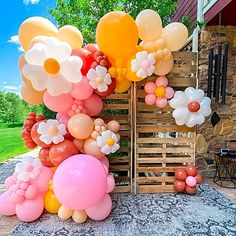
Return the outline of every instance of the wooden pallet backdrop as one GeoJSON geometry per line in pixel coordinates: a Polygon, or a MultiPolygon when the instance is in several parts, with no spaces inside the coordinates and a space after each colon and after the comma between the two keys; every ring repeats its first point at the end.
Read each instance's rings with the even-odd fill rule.
{"type": "MultiPolygon", "coordinates": [[[[174,171],[185,164],[190,163],[194,163],[195,159],[195,128],[189,128],[185,126],[177,126],[172,116],[172,110],[169,106],[164,109],[158,109],[155,105],[151,106],[145,104],[144,99],[145,95],[144,86],[147,81],[154,81],[157,77],[151,77],[143,81],[136,83],[134,91],[134,129],[137,131],[134,133],[135,145],[135,174],[135,180],[134,178],[136,192],[141,193],[168,192],[173,192],[174,171]]],[[[191,86],[196,87],[197,55],[191,52],[177,52],[173,54],[175,62],[174,66],[170,74],[166,75],[169,81],[169,86],[173,87],[176,90],[183,90],[187,87],[191,86]]]]}
{"type": "Polygon", "coordinates": [[[114,154],[108,156],[110,164],[110,171],[115,178],[116,186],[114,192],[131,192],[132,188],[132,172],[133,136],[133,132],[132,119],[133,121],[132,112],[132,104],[133,90],[133,86],[128,92],[121,94],[112,94],[107,97],[103,99],[104,103],[104,107],[103,112],[101,118],[108,122],[111,120],[115,120],[119,122],[121,126],[120,131],[121,140],[120,141],[121,148],[114,154]]]}

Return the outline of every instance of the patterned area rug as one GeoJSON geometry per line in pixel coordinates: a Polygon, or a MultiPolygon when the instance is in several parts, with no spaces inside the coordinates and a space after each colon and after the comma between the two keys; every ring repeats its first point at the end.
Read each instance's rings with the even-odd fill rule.
{"type": "Polygon", "coordinates": [[[90,220],[86,223],[79,225],[71,221],[61,221],[56,215],[44,214],[40,220],[32,223],[23,223],[18,226],[12,234],[14,236],[34,235],[41,236],[113,236],[126,236],[137,235],[159,236],[157,235],[165,236],[169,235],[174,236],[195,236],[216,235],[236,236],[236,205],[231,202],[221,194],[211,188],[206,184],[202,184],[199,188],[198,195],[192,196],[181,194],[139,194],[135,195],[129,194],[113,194],[113,209],[111,215],[105,220],[101,222],[95,222],[90,220]]]}

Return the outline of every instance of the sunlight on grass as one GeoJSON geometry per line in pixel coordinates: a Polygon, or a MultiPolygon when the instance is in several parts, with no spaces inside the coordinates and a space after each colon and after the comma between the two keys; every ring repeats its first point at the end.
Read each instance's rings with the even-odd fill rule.
{"type": "Polygon", "coordinates": [[[0,162],[11,158],[29,151],[29,149],[25,148],[24,145],[23,141],[21,138],[21,127],[16,127],[18,128],[8,128],[0,129],[0,162]]]}

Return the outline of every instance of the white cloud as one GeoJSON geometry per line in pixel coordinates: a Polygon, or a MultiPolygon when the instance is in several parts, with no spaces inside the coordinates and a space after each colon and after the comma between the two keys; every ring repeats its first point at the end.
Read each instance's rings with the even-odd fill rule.
{"type": "Polygon", "coordinates": [[[6,42],[11,43],[18,45],[18,50],[22,52],[24,52],[24,50],[21,46],[20,44],[19,37],[18,35],[13,35],[13,37],[12,35],[8,41],[6,42]]]}
{"type": "Polygon", "coordinates": [[[19,88],[15,86],[4,86],[2,87],[6,90],[18,90],[19,88]]]}
{"type": "Polygon", "coordinates": [[[35,5],[33,4],[37,4],[41,1],[39,0],[23,0],[23,3],[26,5],[31,4],[35,5]]]}
{"type": "Polygon", "coordinates": [[[8,82],[4,81],[3,84],[6,84],[8,82]]]}

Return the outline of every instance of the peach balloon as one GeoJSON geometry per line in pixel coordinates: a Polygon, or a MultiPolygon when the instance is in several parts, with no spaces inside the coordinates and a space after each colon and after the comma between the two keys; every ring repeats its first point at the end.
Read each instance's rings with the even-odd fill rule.
{"type": "Polygon", "coordinates": [[[103,158],[104,158],[104,153],[101,152],[101,149],[97,144],[96,140],[92,139],[93,138],[89,138],[85,140],[84,145],[84,149],[85,153],[93,156],[98,159],[103,158]]]}
{"type": "Polygon", "coordinates": [[[24,54],[20,56],[18,60],[18,66],[20,70],[21,70],[23,66],[27,63],[25,59],[24,54]]]}
{"type": "Polygon", "coordinates": [[[107,125],[108,129],[115,133],[117,133],[119,131],[120,127],[120,126],[119,122],[118,122],[114,120],[110,121],[107,125]]]}
{"type": "Polygon", "coordinates": [[[74,211],[74,210],[68,208],[62,205],[59,209],[58,211],[58,215],[60,219],[65,220],[69,219],[72,215],[74,211]]]}
{"type": "Polygon", "coordinates": [[[158,13],[153,10],[147,9],[142,11],[141,11],[136,18],[135,22],[136,22],[138,29],[140,39],[141,39],[144,41],[150,41],[155,40],[160,37],[162,30],[162,22],[160,17],[158,13]]]}
{"type": "Polygon", "coordinates": [[[29,44],[28,49],[32,48],[35,43],[41,43],[45,44],[45,42],[48,36],[40,35],[41,36],[37,36],[32,39],[29,44]]]}
{"type": "Polygon", "coordinates": [[[34,105],[41,104],[43,100],[43,97],[44,91],[38,91],[34,90],[32,86],[30,85],[32,84],[27,84],[23,83],[21,87],[21,95],[24,100],[28,103],[34,105]]]}
{"type": "Polygon", "coordinates": [[[181,49],[185,44],[188,38],[188,30],[184,24],[178,22],[174,22],[169,24],[162,30],[161,38],[163,38],[166,42],[166,47],[172,51],[177,51],[181,49]]]}
{"type": "Polygon", "coordinates": [[[155,64],[155,69],[154,73],[157,75],[163,76],[164,75],[168,74],[170,72],[174,65],[174,60],[172,55],[171,58],[169,60],[165,61],[160,61],[155,64]]]}
{"type": "Polygon", "coordinates": [[[56,35],[57,31],[57,29],[53,23],[47,19],[42,17],[31,17],[27,19],[21,24],[21,25],[18,32],[19,38],[19,40],[24,50],[27,50],[29,46],[30,41],[35,37],[39,35],[54,36],[56,35]]]}
{"type": "Polygon", "coordinates": [[[72,218],[74,221],[75,222],[79,224],[84,223],[87,219],[88,218],[87,213],[83,210],[75,210],[73,214],[72,213],[72,218]]]}
{"type": "Polygon", "coordinates": [[[57,34],[57,38],[68,43],[70,45],[72,49],[78,49],[82,47],[83,42],[83,38],[81,32],[75,27],[70,25],[66,25],[59,29],[58,33],[57,34]]]}
{"type": "Polygon", "coordinates": [[[85,114],[76,114],[69,119],[68,124],[68,129],[71,135],[76,138],[79,139],[84,139],[88,138],[91,134],[93,130],[94,126],[93,120],[87,115],[85,114]]]}

